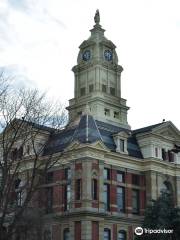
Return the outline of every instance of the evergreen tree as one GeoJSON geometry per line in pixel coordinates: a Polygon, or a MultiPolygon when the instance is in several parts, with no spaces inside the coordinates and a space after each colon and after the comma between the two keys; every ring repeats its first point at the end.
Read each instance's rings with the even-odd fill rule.
{"type": "Polygon", "coordinates": [[[160,197],[156,200],[152,200],[150,205],[146,208],[144,221],[143,224],[142,228],[151,229],[160,229],[173,230],[173,234],[166,233],[162,233],[144,234],[140,236],[136,236],[136,240],[179,240],[180,238],[180,208],[174,206],[174,200],[172,195],[169,190],[164,190],[163,192],[162,190],[160,197]]]}

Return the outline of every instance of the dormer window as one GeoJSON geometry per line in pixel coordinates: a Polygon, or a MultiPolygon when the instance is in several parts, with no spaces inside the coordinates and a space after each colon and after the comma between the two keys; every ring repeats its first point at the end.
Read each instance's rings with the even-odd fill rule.
{"type": "Polygon", "coordinates": [[[166,152],[164,148],[162,148],[162,159],[165,160],[166,160],[166,152]]]}
{"type": "Polygon", "coordinates": [[[125,151],[125,140],[123,139],[118,140],[120,141],[120,151],[123,152],[125,151]]]}
{"type": "Polygon", "coordinates": [[[159,148],[155,147],[155,157],[158,158],[158,149],[159,148]]]}
{"type": "Polygon", "coordinates": [[[113,135],[114,140],[116,147],[116,152],[119,152],[124,154],[128,154],[127,147],[127,140],[129,136],[129,133],[125,132],[126,131],[122,131],[118,133],[113,135]]]}

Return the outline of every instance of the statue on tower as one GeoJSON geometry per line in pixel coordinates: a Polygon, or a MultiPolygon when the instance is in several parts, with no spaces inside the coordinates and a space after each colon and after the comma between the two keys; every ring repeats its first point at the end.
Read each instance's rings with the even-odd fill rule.
{"type": "Polygon", "coordinates": [[[94,18],[94,20],[97,25],[99,25],[100,21],[100,17],[99,10],[97,8],[94,18]]]}

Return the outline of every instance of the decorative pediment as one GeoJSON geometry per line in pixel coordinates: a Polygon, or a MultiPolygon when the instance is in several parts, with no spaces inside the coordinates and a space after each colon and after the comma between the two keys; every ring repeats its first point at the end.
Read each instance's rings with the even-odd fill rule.
{"type": "Polygon", "coordinates": [[[154,128],[152,131],[152,133],[154,133],[163,137],[168,138],[175,139],[180,141],[180,132],[172,122],[168,121],[169,122],[166,122],[163,124],[159,126],[154,128]]]}
{"type": "Polygon", "coordinates": [[[74,141],[70,143],[70,145],[63,151],[69,151],[78,149],[82,148],[86,146],[89,146],[94,148],[98,150],[108,151],[109,153],[109,150],[105,145],[103,142],[99,141],[97,141],[93,143],[81,143],[78,141],[74,141]]]}
{"type": "Polygon", "coordinates": [[[113,134],[113,137],[118,137],[127,139],[130,135],[130,132],[124,131],[123,130],[115,134],[113,134]]]}
{"type": "Polygon", "coordinates": [[[82,144],[81,143],[77,141],[74,141],[72,142],[68,145],[69,146],[65,148],[64,151],[69,151],[78,149],[82,147],[82,144]]]}
{"type": "Polygon", "coordinates": [[[110,151],[105,145],[102,141],[97,141],[94,143],[90,145],[97,149],[107,151],[109,152],[110,151]]]}

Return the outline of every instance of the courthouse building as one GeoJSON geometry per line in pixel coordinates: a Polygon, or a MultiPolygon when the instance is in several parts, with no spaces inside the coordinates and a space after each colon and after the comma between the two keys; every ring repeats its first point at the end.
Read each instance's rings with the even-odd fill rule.
{"type": "Polygon", "coordinates": [[[52,153],[58,157],[61,164],[57,164],[48,172],[47,181],[45,186],[46,194],[41,196],[41,207],[46,211],[44,230],[44,239],[55,240],[134,240],[134,229],[142,224],[145,208],[149,200],[158,198],[164,188],[172,192],[176,204],[180,206],[180,132],[171,121],[158,123],[154,125],[132,130],[128,122],[128,112],[129,108],[121,95],[121,74],[123,70],[122,66],[118,65],[118,58],[115,44],[104,36],[105,30],[101,27],[99,12],[97,11],[94,18],[95,24],[90,32],[90,37],[81,43],[76,65],[72,69],[74,73],[74,98],[69,100],[69,105],[67,109],[69,113],[69,122],[63,130],[51,134],[44,151],[44,156],[52,153]]]}

